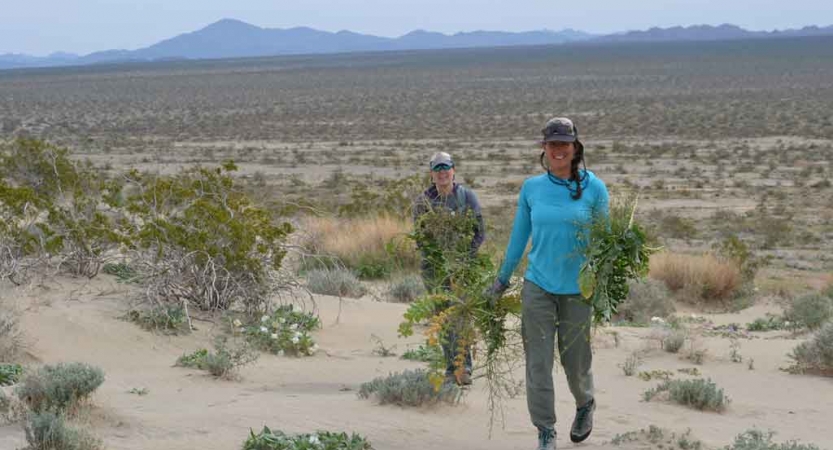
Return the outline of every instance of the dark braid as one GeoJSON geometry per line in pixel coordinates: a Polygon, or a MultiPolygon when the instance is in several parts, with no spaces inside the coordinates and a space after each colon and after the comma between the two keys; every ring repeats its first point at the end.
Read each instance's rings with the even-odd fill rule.
{"type": "MultiPolygon", "coordinates": [[[[571,174],[567,184],[559,180],[558,184],[566,185],[571,192],[571,197],[575,200],[582,198],[583,188],[582,183],[584,180],[579,173],[579,165],[584,165],[584,146],[580,141],[576,140],[575,143],[575,151],[573,159],[571,161],[571,174]],[[572,181],[576,182],[576,187],[574,191],[570,185],[572,181]]],[[[548,165],[545,161],[546,152],[541,152],[539,159],[541,165],[547,172],[551,181],[555,182],[548,165]]]]}
{"type": "Polygon", "coordinates": [[[583,190],[581,177],[579,175],[579,164],[583,164],[584,160],[584,147],[582,143],[577,140],[575,143],[575,151],[574,156],[571,162],[571,180],[576,182],[577,187],[575,192],[571,195],[574,200],[577,200],[581,198],[583,190]]]}

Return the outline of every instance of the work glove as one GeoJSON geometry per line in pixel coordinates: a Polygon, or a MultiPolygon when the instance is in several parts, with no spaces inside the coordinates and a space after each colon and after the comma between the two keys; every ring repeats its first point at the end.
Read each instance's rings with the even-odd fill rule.
{"type": "Polygon", "coordinates": [[[497,277],[491,287],[487,289],[484,295],[488,300],[490,307],[494,308],[498,301],[510,286],[509,284],[504,284],[497,277]]]}

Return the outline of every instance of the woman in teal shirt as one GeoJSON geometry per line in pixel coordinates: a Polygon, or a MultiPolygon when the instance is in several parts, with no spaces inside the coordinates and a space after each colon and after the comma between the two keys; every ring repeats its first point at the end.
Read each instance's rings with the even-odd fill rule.
{"type": "Polygon", "coordinates": [[[522,257],[530,236],[532,240],[522,292],[522,331],[526,365],[526,384],[528,408],[532,422],[538,428],[539,450],[555,449],[556,423],[554,388],[552,375],[555,339],[557,334],[559,354],[578,409],[569,435],[574,443],[586,440],[592,430],[595,407],[593,380],[591,368],[592,354],[590,343],[591,307],[581,298],[578,283],[579,270],[584,259],[580,236],[587,231],[590,219],[596,214],[608,215],[609,196],[605,183],[584,167],[584,146],[578,139],[578,130],[568,118],[552,118],[543,129],[541,163],[546,173],[526,179],[521,189],[513,228],[504,261],[491,292],[496,297],[508,288],[511,275],[522,257]]]}

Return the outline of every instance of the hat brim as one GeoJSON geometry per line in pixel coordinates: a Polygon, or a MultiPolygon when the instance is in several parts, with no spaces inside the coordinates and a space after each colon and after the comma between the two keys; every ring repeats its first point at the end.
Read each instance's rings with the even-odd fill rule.
{"type": "Polygon", "coordinates": [[[562,135],[554,135],[546,138],[541,141],[541,143],[552,142],[565,142],[569,143],[578,141],[576,136],[562,135]]]}

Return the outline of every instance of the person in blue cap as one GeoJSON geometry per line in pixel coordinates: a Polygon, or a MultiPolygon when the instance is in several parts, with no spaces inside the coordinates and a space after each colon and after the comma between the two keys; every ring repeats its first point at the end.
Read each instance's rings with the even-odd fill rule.
{"type": "Polygon", "coordinates": [[[591,306],[581,297],[578,282],[580,268],[584,260],[580,236],[597,214],[609,216],[609,196],[605,183],[584,166],[584,145],[579,141],[577,128],[569,118],[557,117],[548,121],[542,131],[540,162],[546,173],[526,179],[521,188],[513,227],[503,263],[489,294],[494,301],[509,287],[511,276],[521,259],[530,237],[532,241],[521,293],[522,305],[522,334],[525,357],[527,402],[531,420],[538,430],[538,450],[552,450],[556,448],[556,420],[554,386],[552,375],[556,335],[559,354],[577,408],[570,434],[572,442],[583,442],[592,432],[595,404],[590,333],[592,314],[591,306]]]}
{"type": "MultiPolygon", "coordinates": [[[[485,227],[478,198],[472,190],[455,182],[455,166],[451,155],[445,152],[436,152],[429,162],[432,185],[421,194],[414,204],[413,211],[415,228],[421,226],[420,219],[427,212],[439,209],[456,214],[466,214],[470,211],[475,218],[472,241],[467,245],[470,256],[474,256],[485,240],[485,227]]],[[[467,345],[463,370],[458,373],[454,364],[457,354],[457,335],[453,324],[442,344],[443,352],[446,363],[446,379],[461,385],[472,385],[472,365],[471,346],[467,345]]],[[[421,272],[423,282],[428,292],[451,291],[450,281],[437,272],[426,254],[422,251],[421,272]]]]}

